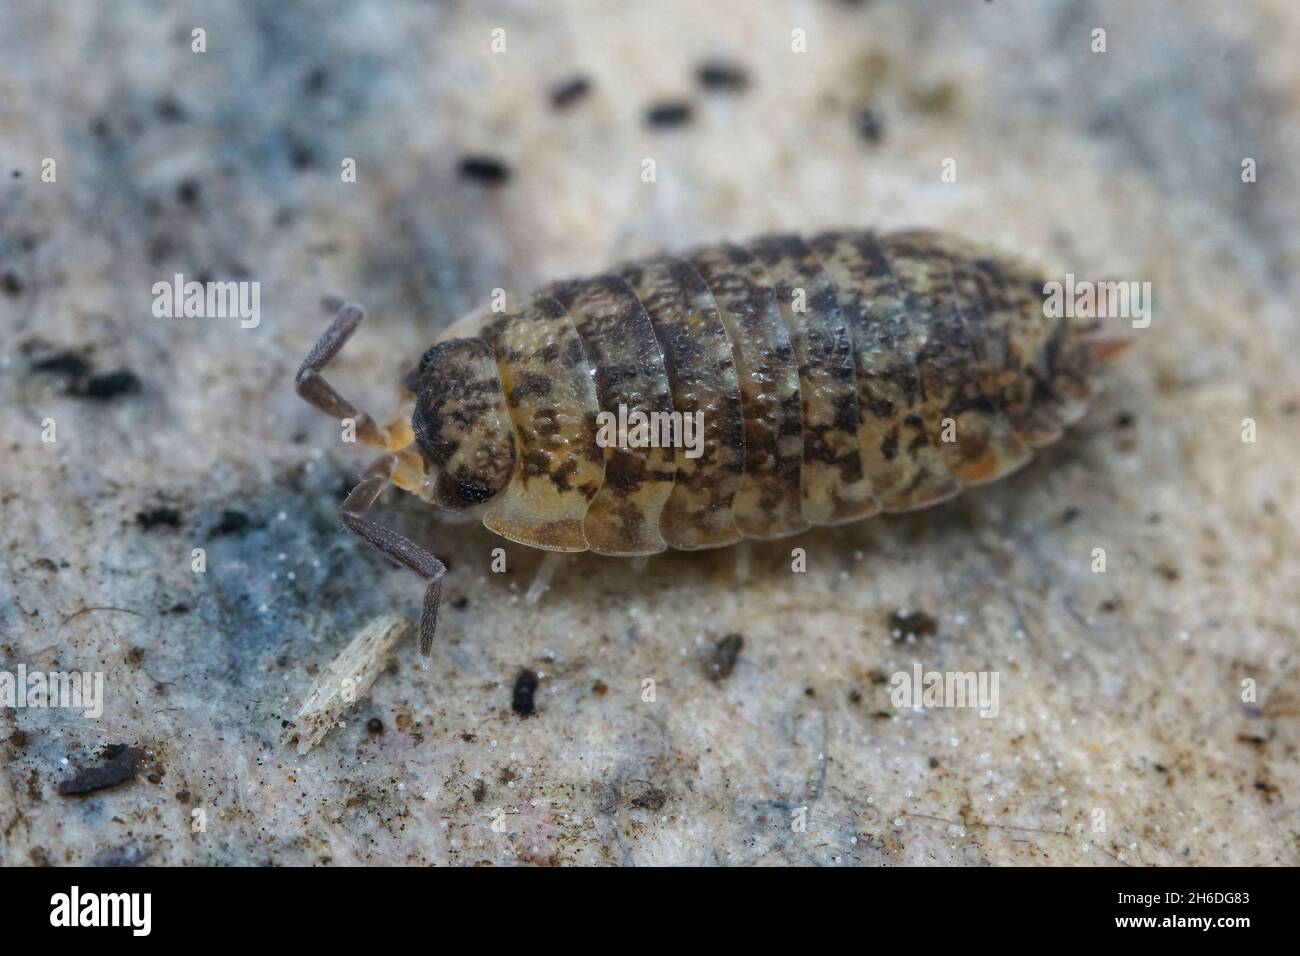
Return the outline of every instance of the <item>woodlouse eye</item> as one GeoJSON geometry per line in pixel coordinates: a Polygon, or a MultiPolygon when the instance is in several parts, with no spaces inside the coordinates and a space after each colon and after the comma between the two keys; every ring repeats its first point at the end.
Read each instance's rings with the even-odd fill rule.
{"type": "Polygon", "coordinates": [[[457,495],[468,504],[477,504],[487,500],[493,496],[493,490],[481,483],[473,481],[459,480],[456,486],[457,495]]]}

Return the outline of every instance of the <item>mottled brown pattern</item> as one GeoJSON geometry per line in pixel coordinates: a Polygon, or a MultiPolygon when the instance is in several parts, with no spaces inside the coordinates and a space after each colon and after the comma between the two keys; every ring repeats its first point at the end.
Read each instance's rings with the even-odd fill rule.
{"type": "Polygon", "coordinates": [[[810,527],[802,515],[801,474],[803,455],[803,417],[797,361],[767,273],[753,255],[735,244],[718,244],[694,250],[687,257],[711,288],[732,346],[744,413],[745,459],[744,472],[733,506],[736,525],[744,535],[754,538],[774,538],[798,533],[810,527]]]}
{"type": "Polygon", "coordinates": [[[660,519],[660,531],[669,546],[679,549],[710,548],[734,543],[742,538],[733,517],[733,501],[746,465],[744,422],[732,347],[711,291],[690,263],[680,258],[662,256],[625,265],[617,271],[634,289],[650,318],[662,352],[675,411],[683,415],[700,415],[704,438],[699,457],[689,457],[690,448],[676,447],[676,480],[660,519]]]}
{"type": "Polygon", "coordinates": [[[482,339],[454,339],[434,345],[421,360],[416,402],[412,416],[412,429],[432,483],[431,497],[440,507],[456,510],[481,504],[500,492],[513,477],[516,465],[516,442],[491,349],[482,339]]]}
{"type": "Polygon", "coordinates": [[[1000,391],[1000,400],[1005,413],[1025,442],[1035,447],[1049,444],[1059,438],[1064,428],[1082,413],[1079,403],[1063,401],[1053,392],[1049,350],[1054,325],[1043,312],[1042,279],[1033,276],[1030,270],[1008,258],[981,252],[971,244],[968,258],[977,274],[983,278],[986,298],[983,306],[990,325],[1001,330],[1006,346],[1005,376],[1000,391]]]}
{"type": "Polygon", "coordinates": [[[858,434],[859,423],[858,390],[852,348],[834,284],[806,243],[795,235],[761,237],[745,244],[769,273],[799,366],[801,400],[804,413],[804,459],[802,473],[802,505],[804,517],[813,524],[835,524],[875,514],[880,509],[863,470],[858,434]]]}
{"type": "Polygon", "coordinates": [[[519,446],[516,474],[509,487],[492,501],[483,519],[485,526],[504,537],[533,547],[564,551],[584,551],[589,545],[583,528],[590,503],[600,490],[605,474],[604,452],[596,445],[596,417],[599,407],[590,361],[565,307],[552,298],[540,297],[518,312],[503,314],[484,326],[481,335],[492,346],[519,446]]]}
{"type": "Polygon", "coordinates": [[[881,238],[881,249],[904,293],[909,313],[921,317],[927,338],[918,359],[927,428],[952,472],[963,485],[975,485],[997,478],[1001,473],[1004,449],[1013,449],[1020,444],[1008,421],[986,392],[981,378],[981,360],[970,335],[952,279],[947,255],[931,243],[927,233],[890,234],[881,238]]]}
{"type": "Polygon", "coordinates": [[[946,270],[952,295],[952,303],[965,329],[974,359],[971,369],[989,406],[987,425],[996,461],[990,473],[975,482],[995,480],[1020,468],[1032,459],[1032,449],[1021,438],[1005,411],[1001,394],[1002,386],[1010,377],[1006,372],[1007,337],[1004,330],[991,321],[985,310],[987,288],[983,277],[954,241],[943,234],[930,231],[910,231],[896,234],[899,239],[929,250],[935,260],[937,273],[946,270]]]}
{"type": "Polygon", "coordinates": [[[554,284],[526,304],[502,315],[479,309],[452,327],[461,338],[440,341],[405,380],[419,390],[412,422],[417,442],[400,452],[394,481],[451,508],[486,502],[484,524],[501,535],[538,548],[630,555],[727,545],[742,537],[775,538],[884,511],[904,511],[930,505],[1016,469],[1086,410],[1099,366],[1120,344],[1102,335],[1101,320],[1059,320],[1044,315],[1042,276],[1029,266],[947,233],[839,230],[805,240],[789,235],[761,237],[743,245],[722,243],[624,264],[614,273],[554,284]],[[647,414],[704,414],[704,455],[693,459],[683,446],[599,448],[600,411],[618,416],[620,406],[647,414]]]}
{"type": "Polygon", "coordinates": [[[927,333],[919,318],[908,311],[902,292],[871,232],[826,232],[809,242],[837,285],[853,344],[859,390],[861,451],[863,464],[883,510],[893,512],[907,511],[951,498],[961,489],[928,431],[917,363],[927,333]]]}
{"type": "MultiPolygon", "coordinates": [[[[673,404],[662,355],[650,319],[628,283],[615,275],[606,275],[556,284],[541,292],[558,300],[568,309],[595,371],[595,381],[601,409],[617,416],[620,405],[647,413],[673,411],[673,404]]],[[[605,447],[605,482],[591,503],[584,522],[584,532],[592,551],[614,555],[645,555],[665,550],[666,543],[659,529],[659,519],[675,482],[675,456],[672,448],[625,448],[605,447]]]]}

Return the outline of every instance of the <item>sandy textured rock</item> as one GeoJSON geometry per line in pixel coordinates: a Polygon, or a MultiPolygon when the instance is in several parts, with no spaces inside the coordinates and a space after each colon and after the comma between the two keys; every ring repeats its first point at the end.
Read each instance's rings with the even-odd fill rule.
{"type": "Polygon", "coordinates": [[[1269,864],[1299,862],[1300,635],[1298,290],[1300,18],[1293,3],[797,3],[479,4],[170,5],[19,2],[9,5],[0,44],[0,667],[105,673],[104,716],[28,707],[0,710],[0,863],[922,863],[1269,864]],[[838,225],[945,228],[1058,262],[1078,274],[1151,281],[1156,314],[1086,420],[1018,475],[931,511],[812,532],[794,541],[633,561],[567,558],[536,605],[523,600],[543,557],[388,492],[379,511],[450,563],[438,644],[427,664],[407,640],[343,726],[303,757],[279,741],[321,670],[378,614],[418,615],[422,583],[340,531],[334,509],[368,458],[293,394],[292,373],[323,325],[319,296],[345,293],[371,312],[330,378],[378,417],[396,408],[395,382],[445,326],[499,288],[521,289],[695,241],[838,225]],[[261,322],[153,317],[153,284],[174,277],[260,281],[261,322]],[[922,668],[999,673],[999,713],[894,707],[890,678],[922,668]],[[58,783],[114,745],[132,748],[136,774],[110,789],[61,796],[58,783]],[[738,63],[750,80],[741,91],[705,91],[694,71],[706,58],[738,63]],[[498,157],[508,174],[495,185],[459,172],[466,155],[498,157]],[[679,126],[648,125],[647,110],[680,99],[693,108],[679,126]],[[540,673],[531,717],[512,706],[520,671],[540,673]],[[580,73],[591,90],[556,110],[550,91],[580,73]],[[935,625],[896,640],[900,611],[925,612],[935,625]],[[193,27],[207,29],[207,53],[190,52],[193,27]],[[1092,29],[1107,29],[1107,53],[1090,52],[1092,29]],[[807,549],[807,573],[791,572],[794,545],[807,549]],[[507,52],[491,52],[491,28],[506,28],[507,52]],[[792,29],[806,30],[808,53],[791,52],[792,29]],[[489,571],[495,547],[505,548],[508,571],[489,571]],[[340,181],[344,158],[356,160],[357,183],[340,181]],[[1258,182],[1242,183],[1244,158],[1257,161],[1258,182]],[[41,181],[44,158],[56,159],[57,183],[41,181]]]}

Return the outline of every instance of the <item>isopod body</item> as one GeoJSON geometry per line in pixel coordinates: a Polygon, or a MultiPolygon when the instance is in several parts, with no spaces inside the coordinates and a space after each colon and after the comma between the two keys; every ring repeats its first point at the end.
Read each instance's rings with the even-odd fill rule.
{"type": "Polygon", "coordinates": [[[403,379],[411,409],[382,428],[336,393],[319,374],[361,320],[360,307],[335,303],[339,314],[298,372],[298,393],[334,416],[354,419],[360,440],[386,449],[342,506],[342,522],[376,547],[429,579],[421,641],[428,652],[444,568],[429,552],[369,520],[369,508],[389,480],[444,510],[477,509],[489,530],[535,548],[625,556],[714,547],[931,505],[1024,466],[1035,448],[1053,441],[1086,410],[1099,364],[1113,350],[1095,321],[1050,316],[1043,305],[1045,275],[958,237],[932,232],[832,231],[807,239],[782,234],[637,260],[594,277],[553,283],[511,309],[472,315],[450,328],[403,379]],[[693,448],[681,440],[688,421],[700,424],[693,448]],[[653,441],[659,423],[672,423],[671,442],[653,441]]]}

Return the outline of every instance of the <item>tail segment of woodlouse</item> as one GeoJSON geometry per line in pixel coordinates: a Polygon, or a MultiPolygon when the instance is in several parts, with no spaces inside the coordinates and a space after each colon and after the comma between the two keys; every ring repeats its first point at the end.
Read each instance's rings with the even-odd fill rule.
{"type": "Polygon", "coordinates": [[[743,536],[773,539],[825,524],[928,506],[1017,469],[1085,412],[1101,365],[1128,344],[1095,319],[1064,319],[1044,310],[1044,277],[1033,268],[950,235],[921,231],[881,234],[835,230],[807,241],[788,235],[704,246],[679,257],[658,256],[588,279],[555,283],[510,312],[468,315],[431,348],[402,382],[414,395],[410,426],[397,419],[380,428],[327,384],[320,373],[361,321],[361,309],[345,305],[298,372],[299,394],[330,414],[355,418],[361,440],[385,449],[340,510],[344,524],[382,552],[428,579],[421,637],[426,652],[432,637],[444,567],[432,554],[369,519],[370,508],[388,482],[415,492],[443,509],[476,509],[493,532],[536,548],[630,556],[731,544],[743,536]],[[701,417],[704,439],[692,455],[684,445],[602,440],[602,412],[616,420],[701,417]]]}

